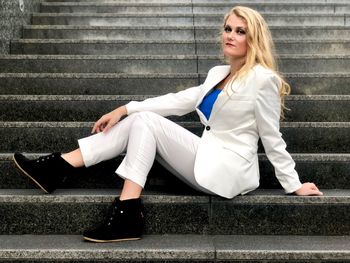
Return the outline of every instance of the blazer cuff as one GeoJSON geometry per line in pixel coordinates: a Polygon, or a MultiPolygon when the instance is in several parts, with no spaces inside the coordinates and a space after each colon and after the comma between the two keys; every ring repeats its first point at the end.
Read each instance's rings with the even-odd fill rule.
{"type": "Polygon", "coordinates": [[[127,111],[127,115],[129,115],[137,111],[136,107],[137,103],[136,101],[130,101],[129,103],[125,104],[126,109],[127,111]]]}

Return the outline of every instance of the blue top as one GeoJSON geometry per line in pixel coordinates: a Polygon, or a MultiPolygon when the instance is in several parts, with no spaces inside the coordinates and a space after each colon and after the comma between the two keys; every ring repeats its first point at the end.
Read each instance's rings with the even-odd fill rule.
{"type": "Polygon", "coordinates": [[[206,95],[199,106],[199,109],[206,117],[208,121],[214,104],[218,96],[222,90],[220,89],[216,89],[214,88],[210,93],[206,95]]]}

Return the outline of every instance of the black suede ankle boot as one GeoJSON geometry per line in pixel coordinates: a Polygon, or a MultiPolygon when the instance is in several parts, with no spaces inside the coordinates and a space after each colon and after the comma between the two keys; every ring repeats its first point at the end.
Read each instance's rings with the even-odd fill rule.
{"type": "Polygon", "coordinates": [[[40,157],[40,158],[33,160],[28,159],[23,155],[19,153],[15,153],[13,157],[14,162],[21,172],[27,176],[38,186],[47,193],[52,193],[55,189],[59,188],[63,181],[66,176],[74,173],[76,168],[72,166],[61,157],[61,153],[53,153],[49,155],[40,157]]]}
{"type": "Polygon", "coordinates": [[[140,198],[120,201],[117,197],[114,202],[110,213],[105,221],[101,224],[94,228],[84,231],[83,236],[84,239],[89,241],[96,242],[113,242],[131,240],[137,240],[141,238],[143,231],[144,226],[144,222],[143,207],[140,198]]]}

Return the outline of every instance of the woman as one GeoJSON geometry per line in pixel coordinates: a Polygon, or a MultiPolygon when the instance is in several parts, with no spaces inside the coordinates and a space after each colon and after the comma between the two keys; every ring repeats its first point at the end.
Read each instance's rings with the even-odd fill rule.
{"type": "Polygon", "coordinates": [[[113,158],[126,151],[126,157],[115,172],[125,180],[120,197],[115,200],[111,215],[105,222],[93,229],[85,231],[83,235],[86,240],[97,242],[109,242],[141,238],[144,221],[140,196],[156,154],[179,178],[199,191],[228,198],[254,190],[259,186],[259,173],[257,149],[260,136],[268,158],[274,166],[277,178],[287,193],[294,193],[298,195],[323,195],[313,183],[301,184],[292,159],[286,150],[286,146],[279,131],[279,121],[284,105],[283,97],[289,93],[289,86],[276,72],[274,58],[272,54],[272,39],[266,23],[259,13],[246,7],[235,7],[225,16],[221,42],[224,55],[230,65],[213,67],[202,85],[139,102],[131,102],[103,116],[94,124],[92,132],[97,134],[79,140],[79,148],[66,154],[55,153],[35,160],[29,160],[17,152],[14,156],[14,161],[21,170],[46,192],[51,192],[58,187],[63,175],[73,173],[76,167],[90,166],[102,161],[113,158]],[[205,127],[201,138],[162,116],[187,114],[195,109],[205,127]],[[125,114],[129,116],[120,121],[125,114]]]}

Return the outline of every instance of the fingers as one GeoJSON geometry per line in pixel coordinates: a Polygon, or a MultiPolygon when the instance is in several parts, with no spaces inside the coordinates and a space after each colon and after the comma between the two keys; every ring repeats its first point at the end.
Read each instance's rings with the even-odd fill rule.
{"type": "Polygon", "coordinates": [[[104,118],[105,117],[101,117],[94,125],[92,130],[91,133],[98,133],[102,131],[104,127],[103,127],[105,122],[106,122],[104,118]]]}
{"type": "Polygon", "coordinates": [[[314,183],[306,182],[308,183],[304,183],[300,189],[295,192],[298,195],[306,196],[311,195],[315,195],[319,196],[323,195],[323,194],[314,183]]]}
{"type": "Polygon", "coordinates": [[[307,183],[308,189],[309,187],[308,194],[309,195],[323,195],[323,194],[314,183],[307,183]]]}

